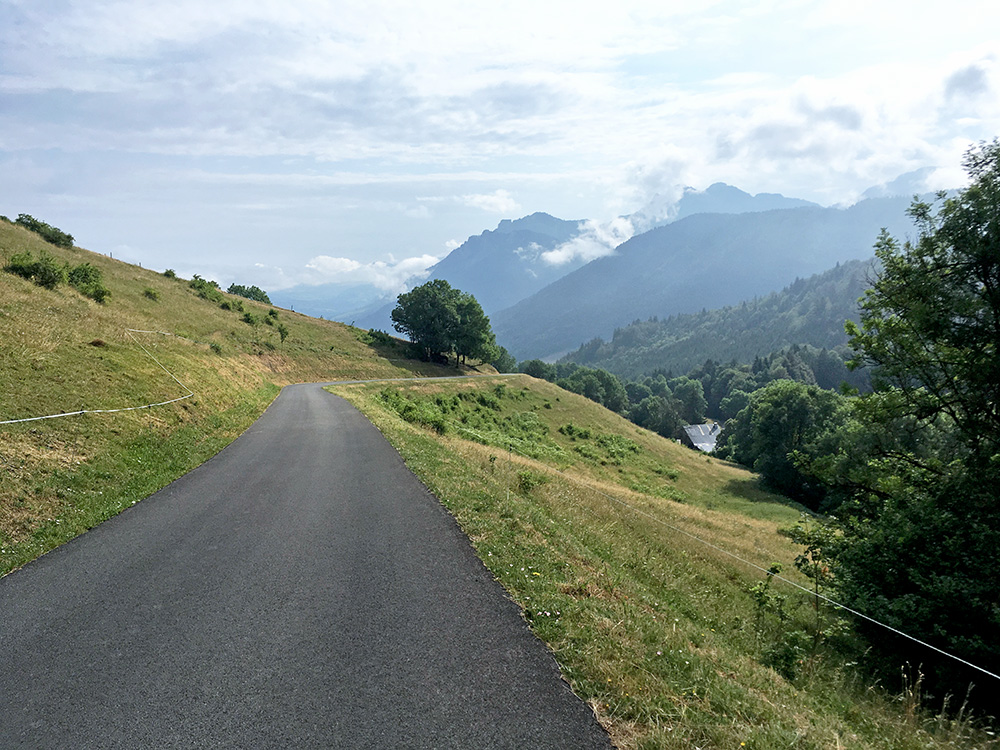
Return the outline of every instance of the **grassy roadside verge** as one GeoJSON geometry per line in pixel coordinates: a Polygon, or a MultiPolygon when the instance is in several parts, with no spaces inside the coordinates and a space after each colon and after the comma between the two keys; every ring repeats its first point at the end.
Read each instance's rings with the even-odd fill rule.
{"type": "Polygon", "coordinates": [[[792,562],[798,550],[777,531],[800,520],[799,510],[758,490],[750,474],[661,439],[576,396],[539,381],[524,377],[457,383],[339,386],[332,389],[363,410],[455,517],[489,569],[521,607],[534,632],[548,645],[576,693],[589,703],[619,748],[880,748],[997,747],[996,741],[964,724],[922,715],[918,708],[865,683],[862,648],[828,615],[817,616],[807,595],[770,586],[765,576],[670,528],[684,530],[766,568],[775,562],[785,564],[784,575],[796,576],[792,562]]]}
{"type": "Polygon", "coordinates": [[[227,295],[218,290],[192,287],[188,281],[126,264],[82,249],[53,247],[22,227],[0,222],[0,268],[15,254],[48,255],[57,264],[88,264],[99,270],[110,295],[102,305],[65,283],[48,290],[14,274],[0,271],[0,420],[21,419],[84,410],[128,408],[171,400],[193,391],[193,397],[154,408],[108,414],[89,414],[0,426],[0,576],[22,565],[143,498],[205,461],[243,432],[258,417],[286,383],[456,374],[454,370],[402,359],[400,353],[376,345],[364,331],[227,295]]]}

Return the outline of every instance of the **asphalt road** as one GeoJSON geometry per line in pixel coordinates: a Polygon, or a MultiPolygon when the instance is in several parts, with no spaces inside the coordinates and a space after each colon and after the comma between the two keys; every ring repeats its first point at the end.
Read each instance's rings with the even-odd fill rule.
{"type": "Polygon", "coordinates": [[[552,657],[533,635],[448,515],[375,428],[350,405],[312,385],[289,387],[243,436],[201,467],[99,527],[0,580],[0,748],[275,747],[376,748],[610,748],[607,735],[561,679],[552,657]]]}

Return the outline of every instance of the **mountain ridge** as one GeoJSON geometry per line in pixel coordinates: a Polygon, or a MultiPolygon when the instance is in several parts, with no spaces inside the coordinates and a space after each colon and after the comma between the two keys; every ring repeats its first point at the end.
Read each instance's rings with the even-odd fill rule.
{"type": "Polygon", "coordinates": [[[869,257],[881,227],[898,236],[912,226],[906,214],[909,198],[880,198],[864,200],[846,209],[811,206],[738,214],[696,214],[640,234],[621,244],[612,255],[595,260],[491,318],[499,341],[517,358],[557,358],[597,336],[609,337],[614,329],[635,320],[723,307],[777,290],[798,278],[821,272],[837,263],[869,257]]]}

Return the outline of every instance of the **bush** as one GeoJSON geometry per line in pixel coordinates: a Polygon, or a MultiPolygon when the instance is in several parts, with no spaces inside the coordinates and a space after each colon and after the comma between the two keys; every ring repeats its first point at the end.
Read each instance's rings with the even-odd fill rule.
{"type": "Polygon", "coordinates": [[[166,269],[162,275],[167,278],[173,279],[177,279],[176,272],[172,269],[166,269]]]}
{"type": "Polygon", "coordinates": [[[159,301],[159,295],[157,291],[151,288],[144,288],[143,294],[145,297],[153,301],[159,301]]]}
{"type": "Polygon", "coordinates": [[[194,290],[198,297],[220,304],[225,300],[217,282],[210,280],[206,280],[196,274],[189,283],[189,287],[194,290]]]}
{"type": "Polygon", "coordinates": [[[103,278],[100,270],[88,263],[84,263],[75,267],[69,271],[67,276],[69,283],[81,293],[102,304],[110,295],[110,291],[103,284],[103,278]]]}
{"type": "Polygon", "coordinates": [[[28,214],[20,214],[15,223],[28,229],[38,234],[51,244],[62,247],[71,248],[73,245],[73,237],[59,229],[46,223],[36,219],[28,214]]]}
{"type": "Polygon", "coordinates": [[[31,281],[42,287],[52,290],[67,279],[67,270],[65,265],[59,265],[51,255],[43,251],[37,259],[28,251],[15,254],[4,268],[8,272],[13,273],[31,281]]]}
{"type": "Polygon", "coordinates": [[[256,286],[247,286],[235,284],[231,284],[227,291],[230,294],[241,296],[245,298],[267,304],[272,304],[266,292],[256,286]]]}
{"type": "Polygon", "coordinates": [[[249,325],[254,326],[258,325],[260,321],[259,318],[249,311],[243,313],[241,320],[249,325]]]}

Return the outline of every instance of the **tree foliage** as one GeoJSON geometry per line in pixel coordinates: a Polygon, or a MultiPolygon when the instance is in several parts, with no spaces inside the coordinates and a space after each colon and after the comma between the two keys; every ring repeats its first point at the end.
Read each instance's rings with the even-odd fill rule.
{"type": "Polygon", "coordinates": [[[457,362],[468,358],[489,361],[499,354],[489,320],[474,297],[451,287],[447,280],[435,279],[397,297],[397,306],[390,312],[394,328],[410,338],[426,358],[446,357],[453,352],[457,362]]]}
{"type": "Polygon", "coordinates": [[[60,247],[72,248],[74,240],[73,236],[43,221],[37,219],[27,214],[21,213],[14,223],[24,227],[29,230],[38,234],[44,239],[50,243],[60,247]]]}
{"type": "Polygon", "coordinates": [[[266,292],[255,285],[249,286],[250,287],[233,283],[228,287],[227,293],[240,296],[252,300],[268,304],[272,304],[266,292]]]}
{"type": "Polygon", "coordinates": [[[745,408],[725,426],[718,449],[721,455],[732,458],[761,474],[765,482],[775,489],[814,509],[826,509],[828,505],[828,489],[808,470],[813,463],[837,452],[837,428],[846,421],[847,400],[836,392],[789,380],[777,380],[750,394],[745,408]]]}
{"type": "MultiPolygon", "coordinates": [[[[851,500],[838,512],[843,535],[833,551],[838,588],[848,603],[881,620],[995,672],[1000,671],[1000,579],[991,568],[1000,544],[1000,177],[1000,141],[970,150],[964,163],[973,183],[953,197],[939,195],[935,206],[915,200],[910,210],[919,236],[902,244],[883,232],[875,246],[882,270],[861,302],[861,325],[848,324],[858,366],[867,365],[873,372],[875,391],[856,400],[854,424],[845,431],[846,448],[819,473],[848,492],[851,500]]],[[[933,655],[924,650],[914,654],[912,643],[879,638],[891,653],[934,668],[939,687],[963,691],[970,680],[982,677],[945,659],[933,666],[933,655]]]]}

